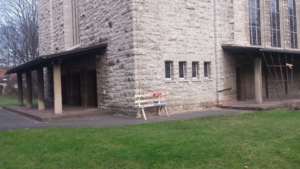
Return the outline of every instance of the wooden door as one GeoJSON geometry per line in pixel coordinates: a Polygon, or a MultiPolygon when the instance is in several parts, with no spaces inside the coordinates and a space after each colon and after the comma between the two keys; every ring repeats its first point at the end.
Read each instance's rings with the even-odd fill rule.
{"type": "Polygon", "coordinates": [[[67,95],[68,91],[67,86],[67,75],[62,75],[61,81],[62,85],[62,100],[63,104],[67,104],[67,95]]]}
{"type": "Polygon", "coordinates": [[[77,73],[72,73],[72,84],[73,84],[72,89],[73,99],[72,97],[73,101],[73,105],[81,105],[81,90],[80,77],[80,73],[78,72],[79,73],[75,72],[77,73]]]}
{"type": "Polygon", "coordinates": [[[96,70],[91,70],[87,72],[88,76],[88,79],[87,77],[88,81],[88,106],[91,107],[96,107],[97,105],[97,91],[96,74],[96,70]]]}
{"type": "Polygon", "coordinates": [[[243,69],[239,67],[237,68],[236,69],[236,78],[237,94],[237,101],[246,101],[246,82],[245,73],[243,69]]]}

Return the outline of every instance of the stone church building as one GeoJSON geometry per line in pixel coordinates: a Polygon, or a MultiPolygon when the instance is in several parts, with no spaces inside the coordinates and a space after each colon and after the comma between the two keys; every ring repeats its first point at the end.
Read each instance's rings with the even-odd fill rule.
{"type": "MultiPolygon", "coordinates": [[[[55,113],[61,113],[61,103],[65,104],[111,110],[130,115],[135,115],[134,95],[155,92],[165,92],[165,100],[170,103],[169,109],[172,113],[189,110],[211,107],[226,102],[232,102],[256,99],[258,105],[266,99],[279,97],[275,89],[277,84],[269,73],[268,66],[273,59],[282,62],[279,66],[293,63],[293,77],[282,76],[285,80],[282,87],[286,93],[291,92],[299,95],[299,61],[298,57],[300,53],[299,46],[300,0],[130,0],[39,0],[38,4],[39,16],[39,49],[41,58],[12,69],[7,73],[22,73],[38,70],[40,78],[45,77],[44,91],[46,100],[55,101],[55,113]],[[293,85],[288,84],[291,77],[293,85]]],[[[292,71],[284,67],[283,74],[289,75],[292,71]]],[[[278,67],[276,73],[280,74],[278,67]]],[[[44,97],[41,92],[40,97],[44,97]]]]}

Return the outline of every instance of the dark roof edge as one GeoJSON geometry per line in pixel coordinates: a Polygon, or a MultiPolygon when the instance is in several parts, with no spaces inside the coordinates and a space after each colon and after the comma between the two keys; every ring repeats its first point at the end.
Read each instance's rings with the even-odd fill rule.
{"type": "Polygon", "coordinates": [[[299,53],[300,55],[300,51],[299,50],[295,50],[291,49],[290,50],[282,49],[265,48],[263,48],[259,50],[262,52],[264,52],[277,53],[292,54],[298,55],[299,53]]]}
{"type": "Polygon", "coordinates": [[[61,52],[62,53],[57,53],[48,55],[44,55],[30,61],[6,71],[6,74],[10,74],[17,73],[38,65],[42,63],[45,63],[51,61],[69,57],[72,57],[72,55],[79,55],[83,53],[97,50],[100,48],[105,48],[109,45],[107,43],[103,43],[101,44],[100,44],[84,48],[78,48],[73,50],[61,52]]]}
{"type": "Polygon", "coordinates": [[[251,53],[260,53],[265,52],[274,53],[291,54],[300,55],[300,50],[288,49],[270,48],[265,48],[257,46],[240,46],[229,44],[225,44],[221,45],[222,49],[226,51],[238,52],[251,53]]]}
{"type": "Polygon", "coordinates": [[[39,57],[23,64],[8,70],[5,74],[10,74],[18,72],[20,70],[27,69],[25,68],[30,67],[43,62],[48,58],[42,56],[40,57],[39,57]]]}
{"type": "Polygon", "coordinates": [[[240,46],[229,44],[222,44],[221,46],[223,50],[228,51],[244,52],[246,53],[247,52],[260,52],[260,48],[261,49],[263,48],[256,46],[240,46]]]}
{"type": "Polygon", "coordinates": [[[73,50],[65,51],[58,53],[47,55],[40,56],[42,57],[51,58],[55,58],[67,55],[79,53],[77,52],[83,52],[91,50],[96,49],[103,47],[107,47],[108,45],[107,43],[104,43],[96,45],[83,48],[77,48],[73,50]]]}

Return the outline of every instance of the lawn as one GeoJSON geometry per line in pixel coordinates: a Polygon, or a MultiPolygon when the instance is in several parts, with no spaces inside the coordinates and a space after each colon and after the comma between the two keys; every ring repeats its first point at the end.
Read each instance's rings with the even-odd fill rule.
{"type": "Polygon", "coordinates": [[[191,119],[115,127],[99,128],[65,128],[31,129],[8,131],[0,131],[0,168],[23,169],[34,169],[47,168],[51,169],[98,168],[135,168],[139,169],[143,168],[172,169],[177,168],[230,169],[243,169],[245,165],[250,169],[293,169],[300,168],[300,113],[296,111],[278,111],[273,111],[231,115],[211,116],[191,119]]]}
{"type": "MultiPolygon", "coordinates": [[[[18,105],[18,98],[12,97],[8,97],[0,96],[0,107],[7,106],[13,106],[18,105]]],[[[35,99],[33,99],[33,104],[37,104],[37,100],[35,99]]],[[[24,100],[24,104],[25,104],[27,103],[25,98],[24,100]]]]}

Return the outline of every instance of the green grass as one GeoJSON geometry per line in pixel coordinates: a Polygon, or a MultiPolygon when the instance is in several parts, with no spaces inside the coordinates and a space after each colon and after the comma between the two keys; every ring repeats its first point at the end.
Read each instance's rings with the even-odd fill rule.
{"type": "MultiPolygon", "coordinates": [[[[13,106],[18,105],[18,98],[12,97],[8,97],[0,96],[0,107],[7,106],[13,106]]],[[[33,99],[33,104],[37,104],[37,99],[33,99]]],[[[27,103],[25,98],[24,100],[24,104],[25,104],[27,103]]]]}
{"type": "Polygon", "coordinates": [[[5,131],[0,131],[0,168],[23,169],[33,169],[48,168],[52,169],[97,168],[155,168],[160,169],[164,168],[168,169],[181,168],[226,169],[241,169],[247,166],[251,169],[293,169],[300,168],[300,113],[296,111],[281,111],[260,112],[232,115],[201,117],[201,118],[145,124],[115,127],[99,128],[78,128],[64,129],[54,128],[29,130],[5,131]]]}

